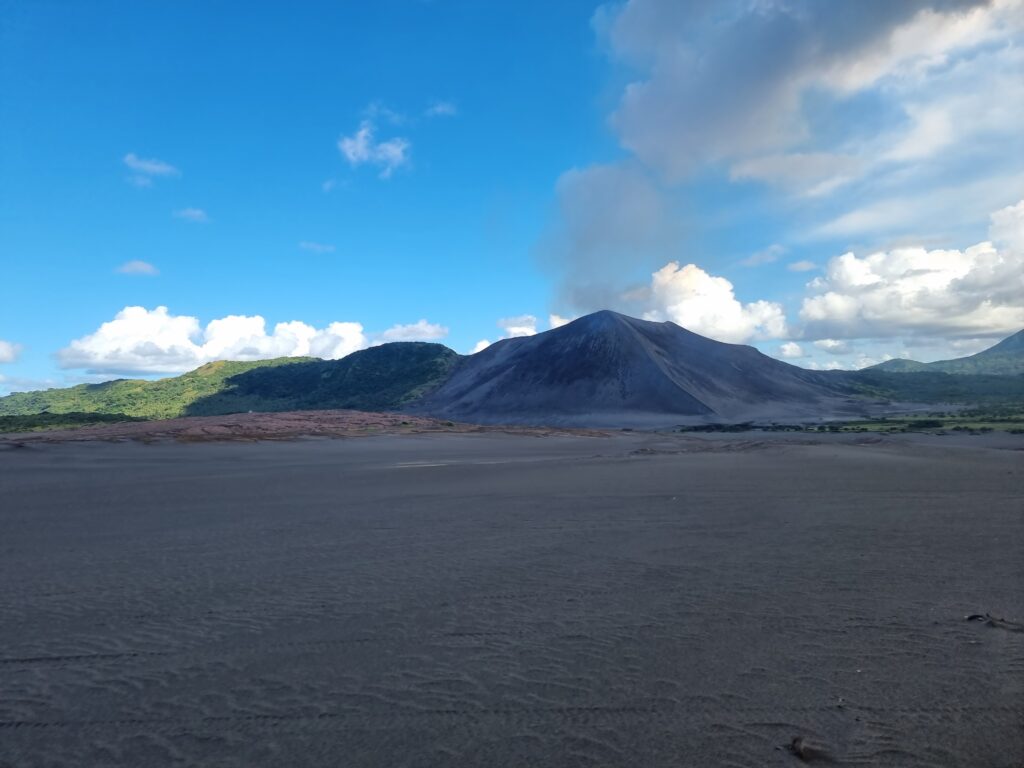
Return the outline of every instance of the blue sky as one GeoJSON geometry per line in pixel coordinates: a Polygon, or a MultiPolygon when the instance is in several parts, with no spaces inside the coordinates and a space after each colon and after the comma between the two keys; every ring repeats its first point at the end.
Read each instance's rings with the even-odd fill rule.
{"type": "Polygon", "coordinates": [[[369,344],[405,339],[439,340],[462,352],[509,334],[534,332],[603,306],[681,325],[811,367],[853,367],[894,355],[931,359],[970,353],[1024,326],[1024,22],[1021,2],[781,3],[570,2],[534,5],[462,2],[298,3],[138,3],[8,2],[0,35],[0,241],[5,290],[0,305],[0,391],[181,371],[218,357],[248,358],[311,353],[334,357],[369,344]]]}

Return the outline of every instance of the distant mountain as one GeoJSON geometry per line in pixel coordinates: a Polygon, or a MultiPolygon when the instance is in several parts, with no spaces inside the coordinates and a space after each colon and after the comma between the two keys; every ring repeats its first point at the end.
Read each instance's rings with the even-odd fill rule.
{"type": "Polygon", "coordinates": [[[635,319],[610,311],[601,311],[535,336],[503,340],[460,362],[451,376],[431,394],[411,407],[417,412],[471,422],[641,426],[666,423],[681,417],[701,417],[712,420],[795,418],[820,416],[850,410],[846,388],[828,377],[771,358],[751,347],[717,342],[684,329],[670,322],[660,323],[635,319]]]}
{"type": "Polygon", "coordinates": [[[861,370],[871,370],[895,373],[928,372],[930,369],[928,364],[905,358],[899,358],[886,361],[866,368],[861,370]]]}
{"type": "Polygon", "coordinates": [[[226,361],[211,362],[180,376],[151,381],[136,379],[119,379],[97,384],[83,384],[68,388],[16,393],[0,398],[0,415],[25,415],[46,412],[55,414],[84,413],[116,414],[147,418],[170,418],[182,415],[191,403],[218,392],[226,386],[225,382],[233,376],[253,370],[293,364],[311,358],[279,358],[252,362],[226,361]]]}
{"type": "MultiPolygon", "coordinates": [[[[180,376],[154,381],[122,379],[105,383],[14,394],[0,398],[0,429],[107,421],[121,417],[158,418],[243,412],[329,409],[398,410],[475,423],[640,427],[664,426],[696,420],[718,422],[807,420],[864,415],[880,401],[911,403],[1024,403],[1024,375],[953,375],[934,369],[939,365],[900,361],[861,371],[812,372],[769,357],[751,347],[717,342],[674,325],[636,319],[603,310],[544,333],[500,341],[474,355],[463,357],[441,344],[414,342],[389,343],[356,352],[339,360],[288,358],[250,362],[213,362],[180,376]]],[[[1005,371],[1024,354],[1024,332],[982,353],[957,361],[963,371],[983,365],[1005,371]]]]}
{"type": "Polygon", "coordinates": [[[443,345],[412,342],[388,344],[363,350],[336,361],[311,358],[285,358],[248,362],[217,361],[180,376],[153,381],[123,379],[62,389],[17,393],[0,398],[0,416],[39,414],[95,413],[150,418],[170,418],[185,415],[209,415],[249,411],[279,411],[301,409],[348,408],[370,410],[393,410],[429,391],[447,376],[460,355],[443,345]]]}
{"type": "Polygon", "coordinates": [[[462,357],[442,344],[419,342],[395,342],[358,351],[338,360],[315,360],[285,365],[255,369],[230,377],[218,392],[194,401],[183,410],[186,415],[204,415],[230,413],[248,410],[271,411],[318,409],[396,410],[421,398],[443,382],[462,357]]]}
{"type": "Polygon", "coordinates": [[[987,375],[1013,375],[1024,374],[1024,329],[983,351],[967,357],[925,363],[904,359],[890,360],[866,369],[894,373],[921,372],[934,372],[954,374],[987,375]]]}

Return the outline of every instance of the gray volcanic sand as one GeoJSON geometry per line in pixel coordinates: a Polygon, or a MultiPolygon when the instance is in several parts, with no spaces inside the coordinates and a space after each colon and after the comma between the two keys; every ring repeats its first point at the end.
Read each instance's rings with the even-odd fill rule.
{"type": "Polygon", "coordinates": [[[706,439],[632,434],[603,438],[455,434],[247,444],[43,444],[0,450],[0,766],[780,766],[801,764],[785,747],[798,734],[842,765],[1018,767],[1024,759],[1024,634],[1014,622],[1024,620],[1024,441],[889,438],[867,442],[742,435],[706,439]],[[988,612],[1008,622],[965,621],[967,614],[988,612]]]}

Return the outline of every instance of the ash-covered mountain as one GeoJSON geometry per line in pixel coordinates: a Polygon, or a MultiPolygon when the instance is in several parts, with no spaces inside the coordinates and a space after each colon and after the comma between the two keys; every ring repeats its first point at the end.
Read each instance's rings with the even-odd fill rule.
{"type": "Polygon", "coordinates": [[[644,426],[691,420],[799,419],[857,412],[862,407],[848,398],[849,389],[835,379],[776,360],[749,346],[721,343],[686,330],[673,323],[641,320],[602,310],[536,336],[503,340],[459,362],[445,382],[409,409],[417,412],[462,421],[489,423],[644,426]]]}

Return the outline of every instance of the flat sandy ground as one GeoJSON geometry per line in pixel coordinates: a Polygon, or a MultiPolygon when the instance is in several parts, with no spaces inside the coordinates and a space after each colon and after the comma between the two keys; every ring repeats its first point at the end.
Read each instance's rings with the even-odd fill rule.
{"type": "Polygon", "coordinates": [[[827,752],[834,764],[1019,768],[1024,762],[1024,631],[1024,513],[1024,439],[844,436],[815,443],[810,436],[532,436],[482,433],[410,435],[249,443],[6,443],[0,458],[0,766],[781,766],[802,764],[785,746],[797,735],[827,752]],[[985,612],[1006,622],[964,619],[985,612]]]}

